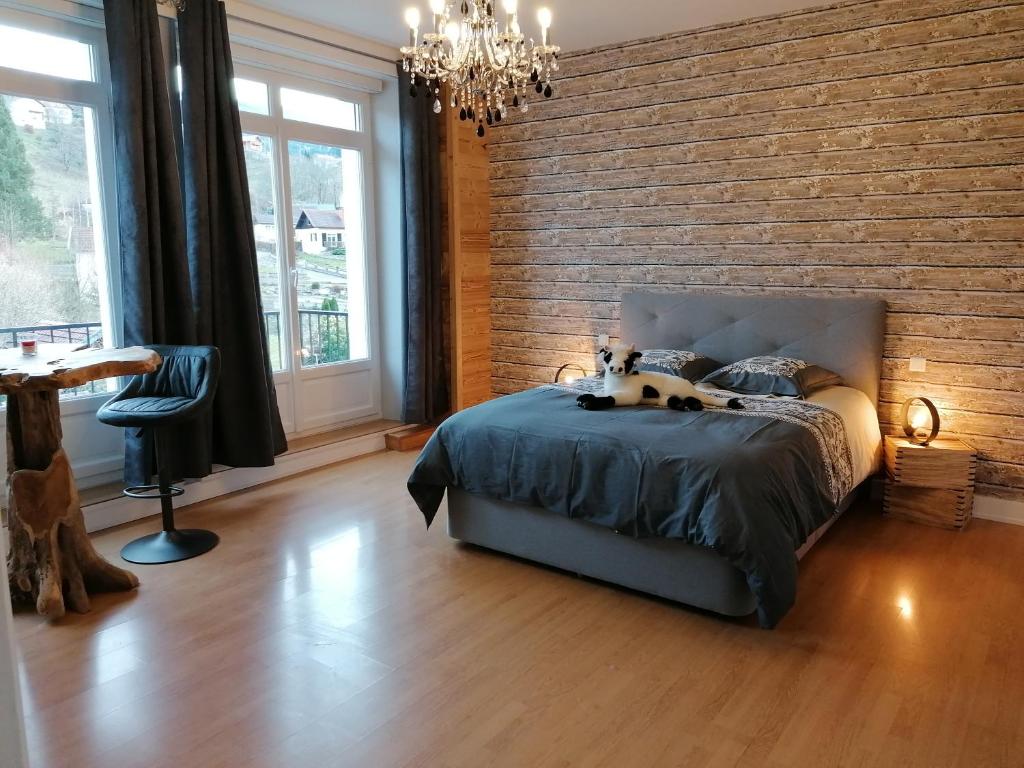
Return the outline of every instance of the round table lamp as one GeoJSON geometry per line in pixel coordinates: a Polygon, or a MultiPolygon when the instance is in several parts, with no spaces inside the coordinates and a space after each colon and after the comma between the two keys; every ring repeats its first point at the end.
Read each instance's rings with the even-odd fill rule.
{"type": "Polygon", "coordinates": [[[903,403],[900,418],[905,434],[910,441],[915,444],[926,446],[935,439],[939,432],[940,426],[940,419],[938,411],[933,402],[927,398],[921,397],[910,397],[903,403]]]}
{"type": "Polygon", "coordinates": [[[564,383],[569,384],[574,383],[577,379],[588,375],[585,369],[580,365],[573,363],[567,363],[558,368],[554,378],[554,383],[561,383],[562,375],[566,370],[571,369],[570,373],[565,376],[564,383]],[[578,371],[578,375],[575,373],[572,371],[578,371]]]}

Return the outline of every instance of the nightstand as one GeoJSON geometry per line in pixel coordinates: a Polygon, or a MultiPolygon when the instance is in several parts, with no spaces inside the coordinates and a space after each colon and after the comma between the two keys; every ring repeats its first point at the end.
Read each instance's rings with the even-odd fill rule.
{"type": "Polygon", "coordinates": [[[916,445],[904,437],[886,436],[884,445],[886,474],[883,511],[886,516],[947,528],[961,529],[970,521],[972,513],[977,452],[972,447],[957,439],[936,439],[927,446],[916,445]]]}

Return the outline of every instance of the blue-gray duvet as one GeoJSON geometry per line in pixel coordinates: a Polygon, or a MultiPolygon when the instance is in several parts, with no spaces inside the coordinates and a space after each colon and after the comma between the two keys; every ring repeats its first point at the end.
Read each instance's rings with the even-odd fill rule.
{"type": "Polygon", "coordinates": [[[743,398],[744,410],[707,409],[696,413],[641,406],[589,412],[576,406],[576,397],[586,384],[576,389],[548,386],[500,398],[458,413],[443,422],[422,451],[407,484],[429,527],[449,485],[486,497],[542,508],[552,513],[586,520],[632,537],[670,537],[713,549],[744,573],[757,602],[761,626],[774,627],[795,602],[798,549],[810,534],[836,513],[839,501],[852,489],[852,460],[841,418],[825,408],[801,401],[743,398]]]}

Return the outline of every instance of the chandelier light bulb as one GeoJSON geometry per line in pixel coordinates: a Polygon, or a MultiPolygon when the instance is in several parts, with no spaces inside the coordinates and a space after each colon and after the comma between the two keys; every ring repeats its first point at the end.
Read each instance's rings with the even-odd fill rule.
{"type": "Polygon", "coordinates": [[[440,15],[444,13],[446,9],[447,4],[446,0],[430,0],[430,6],[433,14],[440,15]]]}
{"type": "Polygon", "coordinates": [[[453,46],[457,46],[460,38],[461,31],[461,27],[459,23],[455,21],[449,21],[445,27],[444,34],[453,46]]]}
{"type": "Polygon", "coordinates": [[[409,7],[405,12],[404,16],[406,23],[410,29],[417,30],[419,26],[421,18],[419,9],[415,7],[409,7]]]}
{"type": "Polygon", "coordinates": [[[546,7],[542,7],[538,10],[537,15],[538,21],[541,27],[542,35],[542,46],[549,46],[549,30],[552,20],[552,12],[546,7]]]}
{"type": "Polygon", "coordinates": [[[506,12],[510,15],[517,13],[517,0],[503,0],[503,7],[506,12]]]}

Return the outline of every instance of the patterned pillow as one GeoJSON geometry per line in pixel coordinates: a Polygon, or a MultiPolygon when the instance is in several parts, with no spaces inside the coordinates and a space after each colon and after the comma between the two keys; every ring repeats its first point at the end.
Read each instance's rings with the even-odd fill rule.
{"type": "Polygon", "coordinates": [[[721,363],[705,356],[691,351],[662,349],[641,350],[642,354],[637,363],[636,370],[665,373],[687,379],[692,382],[696,382],[702,377],[720,367],[721,363]]]}
{"type": "Polygon", "coordinates": [[[773,394],[787,396],[806,397],[815,391],[827,386],[843,384],[842,377],[831,371],[795,358],[766,356],[755,356],[722,367],[704,377],[702,382],[733,391],[748,394],[773,394]]]}

